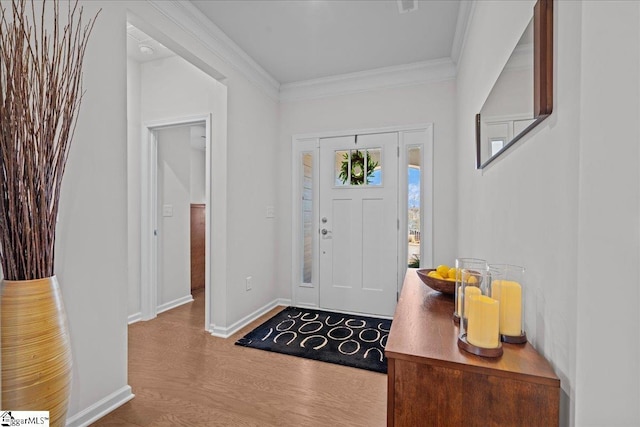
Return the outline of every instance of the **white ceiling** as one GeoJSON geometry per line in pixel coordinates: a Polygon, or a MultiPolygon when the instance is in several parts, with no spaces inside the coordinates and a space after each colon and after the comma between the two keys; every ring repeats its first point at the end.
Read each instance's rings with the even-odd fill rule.
{"type": "Polygon", "coordinates": [[[275,79],[282,84],[374,69],[433,60],[455,56],[456,27],[467,22],[457,23],[461,0],[419,0],[417,10],[401,14],[396,0],[202,0],[191,0],[192,4],[217,26],[275,79]]]}

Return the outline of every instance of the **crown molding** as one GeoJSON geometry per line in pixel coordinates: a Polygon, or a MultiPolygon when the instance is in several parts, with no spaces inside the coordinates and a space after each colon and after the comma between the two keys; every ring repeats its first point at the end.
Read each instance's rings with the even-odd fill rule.
{"type": "Polygon", "coordinates": [[[456,75],[456,66],[449,58],[440,59],[396,66],[380,68],[371,70],[284,84],[280,85],[280,101],[287,101],[318,98],[356,93],[372,90],[411,85],[453,79],[456,75]]]}
{"type": "Polygon", "coordinates": [[[472,16],[476,5],[476,0],[462,0],[460,3],[453,43],[451,53],[451,57],[454,63],[457,65],[464,49],[472,16]]]}
{"type": "Polygon", "coordinates": [[[170,0],[147,0],[151,5],[168,19],[202,43],[218,57],[264,91],[274,100],[278,100],[280,85],[275,79],[234,42],[217,26],[189,2],[170,0]]]}

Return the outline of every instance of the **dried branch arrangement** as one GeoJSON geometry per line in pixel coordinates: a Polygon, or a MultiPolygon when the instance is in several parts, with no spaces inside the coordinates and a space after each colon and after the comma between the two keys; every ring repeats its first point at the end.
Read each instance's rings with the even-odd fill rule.
{"type": "Polygon", "coordinates": [[[54,252],[56,223],[62,179],[82,97],[82,67],[86,46],[97,15],[84,25],[82,21],[82,7],[69,2],[66,23],[60,24],[59,0],[53,0],[53,18],[47,19],[47,2],[30,2],[30,8],[25,0],[12,0],[11,12],[0,7],[0,263],[6,280],[29,280],[49,277],[54,274],[54,252]]]}

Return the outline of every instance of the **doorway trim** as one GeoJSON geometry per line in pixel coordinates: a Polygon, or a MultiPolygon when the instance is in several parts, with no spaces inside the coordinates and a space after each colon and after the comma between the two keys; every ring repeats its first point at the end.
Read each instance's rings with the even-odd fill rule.
{"type": "Polygon", "coordinates": [[[157,304],[157,255],[158,244],[156,232],[158,212],[157,203],[157,144],[156,131],[167,128],[197,124],[205,124],[205,242],[205,330],[210,331],[211,319],[210,307],[211,283],[211,256],[212,252],[211,235],[212,226],[211,221],[213,211],[211,185],[212,161],[212,114],[202,114],[193,116],[156,120],[147,122],[143,124],[141,167],[141,314],[142,320],[149,320],[154,318],[158,315],[157,304]]]}
{"type": "MultiPolygon", "coordinates": [[[[293,135],[291,153],[292,169],[292,212],[291,231],[292,237],[291,270],[291,291],[292,305],[300,307],[319,308],[319,252],[317,248],[317,233],[319,229],[318,192],[317,185],[319,181],[319,145],[322,138],[384,133],[398,132],[399,162],[399,177],[398,181],[399,191],[398,210],[400,231],[406,228],[407,206],[405,202],[407,197],[406,154],[407,147],[417,145],[406,136],[420,132],[425,133],[425,139],[422,145],[423,163],[427,169],[421,176],[422,194],[427,196],[422,204],[421,228],[426,236],[430,236],[429,241],[421,240],[421,266],[433,265],[433,210],[434,196],[433,169],[434,159],[433,155],[434,143],[432,122],[413,125],[333,131],[293,135]],[[312,227],[314,237],[312,261],[312,283],[303,283],[301,271],[302,253],[301,243],[303,235],[300,213],[302,202],[299,196],[302,190],[301,183],[301,154],[313,152],[313,218],[312,227]]],[[[397,289],[400,293],[406,268],[406,237],[403,233],[399,233],[398,272],[397,289]]]]}

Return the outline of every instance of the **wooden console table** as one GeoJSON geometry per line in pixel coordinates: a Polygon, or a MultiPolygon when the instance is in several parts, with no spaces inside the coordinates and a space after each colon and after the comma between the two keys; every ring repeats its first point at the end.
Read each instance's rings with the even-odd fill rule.
{"type": "Polygon", "coordinates": [[[453,298],[432,290],[421,282],[414,269],[408,269],[394,317],[385,352],[388,359],[388,389],[387,426],[407,426],[557,426],[559,422],[560,381],[547,361],[528,343],[524,345],[503,344],[504,354],[500,358],[492,359],[479,357],[460,350],[457,345],[458,327],[452,322],[453,298]]]}

